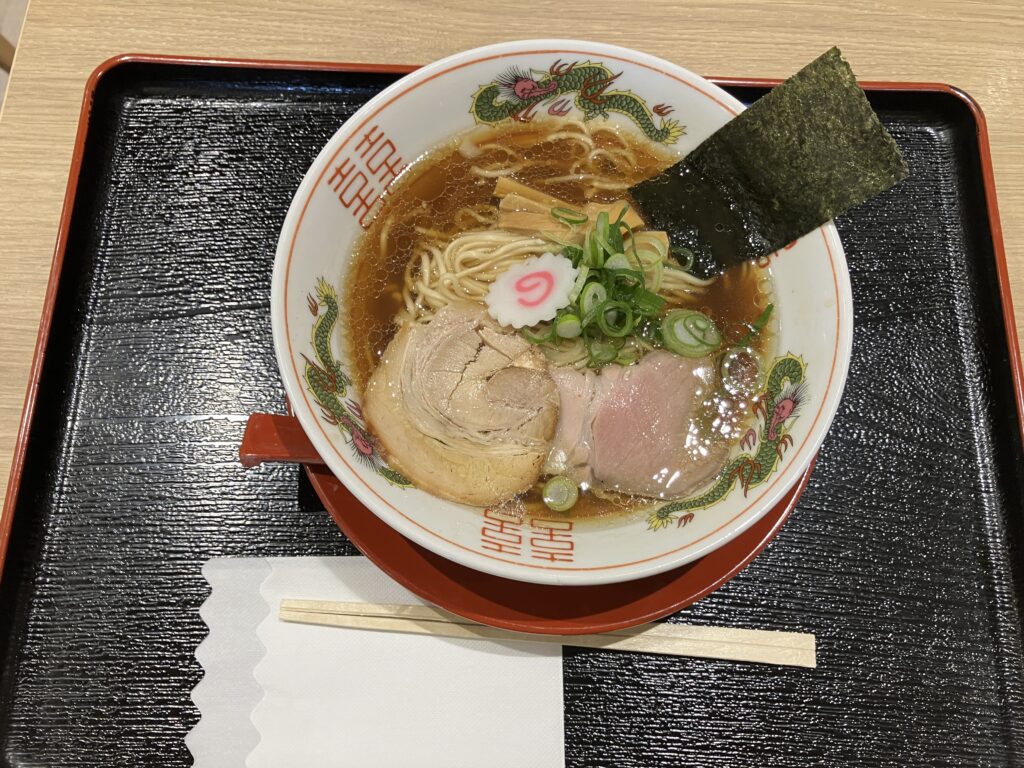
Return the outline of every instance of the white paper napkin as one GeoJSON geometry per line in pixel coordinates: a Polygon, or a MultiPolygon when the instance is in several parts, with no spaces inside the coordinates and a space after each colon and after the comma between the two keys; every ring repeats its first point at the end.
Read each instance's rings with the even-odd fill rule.
{"type": "MultiPolygon", "coordinates": [[[[562,652],[558,646],[538,648],[531,644],[497,643],[350,630],[279,622],[274,615],[264,620],[257,633],[268,651],[254,672],[265,693],[252,718],[263,738],[246,763],[251,768],[359,766],[363,768],[412,766],[479,767],[563,766],[562,652]]],[[[363,558],[272,559],[272,572],[261,588],[266,603],[276,606],[284,598],[401,603],[422,603],[363,558]]]]}
{"type": "Polygon", "coordinates": [[[259,733],[249,717],[264,694],[251,672],[265,655],[265,648],[255,632],[271,612],[260,591],[261,584],[271,573],[270,563],[262,558],[216,558],[207,562],[201,571],[211,586],[211,595],[200,608],[200,615],[209,627],[209,634],[196,650],[196,658],[204,670],[204,676],[192,692],[192,698],[201,714],[201,719],[186,737],[186,744],[192,753],[194,768],[226,768],[243,765],[247,756],[259,743],[259,733]]]}
{"type": "Polygon", "coordinates": [[[277,620],[278,603],[285,598],[402,603],[422,603],[364,559],[347,557],[212,561],[203,569],[214,590],[201,612],[212,630],[197,652],[206,674],[192,695],[203,716],[187,740],[198,766],[277,768],[442,766],[484,768],[527,765],[543,768],[564,766],[564,740],[561,651],[559,646],[462,640],[372,632],[287,623],[277,620]],[[259,603],[263,612],[257,628],[252,619],[259,603]],[[262,658],[251,665],[253,642],[262,658]],[[233,636],[237,654],[232,654],[228,636],[233,636]],[[261,697],[253,707],[254,684],[261,697]]]}

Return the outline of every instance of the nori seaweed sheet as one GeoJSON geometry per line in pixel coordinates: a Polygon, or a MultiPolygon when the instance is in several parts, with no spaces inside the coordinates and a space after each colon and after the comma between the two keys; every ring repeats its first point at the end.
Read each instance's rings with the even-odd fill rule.
{"type": "Polygon", "coordinates": [[[890,188],[907,175],[907,168],[894,141],[880,123],[838,48],[832,48],[735,117],[679,162],[656,177],[634,186],[630,191],[650,228],[668,232],[673,249],[686,248],[695,254],[694,272],[701,275],[717,274],[732,265],[774,252],[850,208],[890,188]]]}

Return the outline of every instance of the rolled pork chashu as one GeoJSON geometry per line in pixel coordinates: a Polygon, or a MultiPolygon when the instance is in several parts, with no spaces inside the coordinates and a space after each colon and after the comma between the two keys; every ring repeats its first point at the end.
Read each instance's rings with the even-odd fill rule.
{"type": "Polygon", "coordinates": [[[453,501],[481,506],[499,503],[528,490],[538,480],[553,439],[558,415],[558,393],[542,353],[518,335],[501,331],[478,305],[453,305],[440,310],[427,325],[408,323],[396,334],[369,382],[363,407],[367,422],[389,461],[420,489],[453,501]]]}

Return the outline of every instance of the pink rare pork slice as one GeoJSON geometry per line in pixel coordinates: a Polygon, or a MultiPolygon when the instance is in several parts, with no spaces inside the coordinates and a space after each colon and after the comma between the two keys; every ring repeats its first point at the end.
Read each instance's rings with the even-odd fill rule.
{"type": "Polygon", "coordinates": [[[560,407],[554,442],[544,472],[564,474],[582,484],[625,493],[660,498],[683,497],[712,480],[722,468],[727,456],[726,446],[701,439],[697,424],[701,405],[715,380],[710,360],[685,358],[663,351],[654,351],[632,367],[608,366],[599,373],[563,368],[551,371],[559,393],[560,407]]]}

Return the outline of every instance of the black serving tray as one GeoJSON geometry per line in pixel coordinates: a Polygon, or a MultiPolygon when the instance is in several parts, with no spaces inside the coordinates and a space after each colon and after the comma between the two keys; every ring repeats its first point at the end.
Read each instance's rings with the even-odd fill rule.
{"type": "MultiPolygon", "coordinates": [[[[107,64],[91,83],[48,306],[36,372],[39,376],[5,514],[13,523],[0,592],[0,752],[9,766],[188,766],[192,759],[182,740],[199,717],[189,695],[202,673],[192,654],[207,632],[197,610],[208,594],[200,567],[210,556],[355,555],[295,465],[243,470],[236,455],[248,413],[280,409],[284,397],[272,351],[268,293],[276,239],[292,194],[316,153],[342,122],[403,70],[160,60],[135,57],[107,64]]],[[[817,670],[567,649],[565,659],[566,764],[570,766],[1011,766],[1024,764],[1024,673],[1021,638],[1023,448],[1003,293],[1006,289],[983,127],[971,103],[948,87],[876,83],[868,94],[909,160],[910,179],[838,221],[852,275],[857,325],[848,388],[805,495],[779,536],[741,575],[671,620],[813,632],[819,638],[817,670]]],[[[768,83],[728,81],[723,84],[745,101],[763,95],[768,83]]]]}

